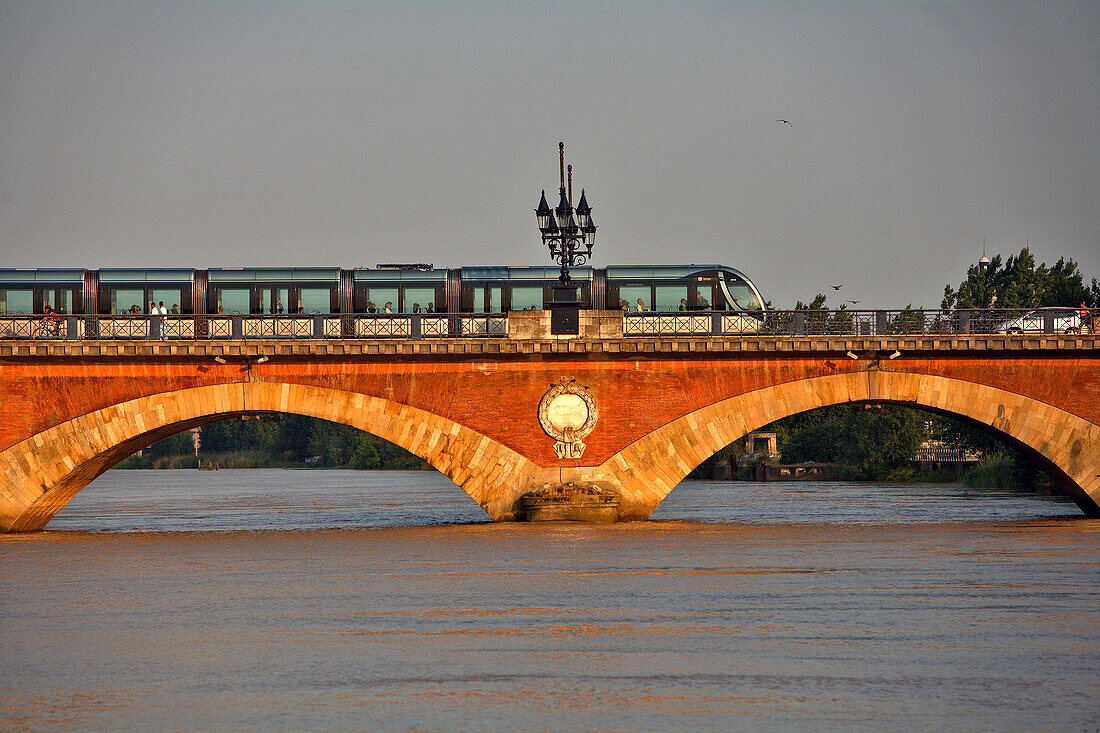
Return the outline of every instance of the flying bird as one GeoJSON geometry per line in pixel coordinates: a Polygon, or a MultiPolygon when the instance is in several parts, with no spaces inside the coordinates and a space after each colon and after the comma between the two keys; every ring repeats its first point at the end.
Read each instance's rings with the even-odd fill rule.
{"type": "Polygon", "coordinates": [[[856,300],[849,300],[845,302],[855,305],[856,304],[858,304],[862,301],[856,300]]]}
{"type": "Polygon", "coordinates": [[[788,125],[789,126],[793,127],[793,125],[789,120],[785,119],[777,119],[776,122],[788,125]]]}
{"type": "Polygon", "coordinates": [[[834,290],[839,291],[843,286],[843,284],[837,284],[831,286],[834,290]]]}

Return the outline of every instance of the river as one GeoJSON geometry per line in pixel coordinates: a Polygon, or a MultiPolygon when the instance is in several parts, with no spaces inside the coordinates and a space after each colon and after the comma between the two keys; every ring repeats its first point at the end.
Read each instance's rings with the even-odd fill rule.
{"type": "Polygon", "coordinates": [[[110,471],[92,483],[42,533],[0,536],[0,728],[54,730],[214,729],[696,730],[1096,730],[1100,722],[1100,524],[1064,500],[939,485],[684,482],[647,522],[608,526],[493,524],[459,489],[435,472],[241,471],[110,471]]]}

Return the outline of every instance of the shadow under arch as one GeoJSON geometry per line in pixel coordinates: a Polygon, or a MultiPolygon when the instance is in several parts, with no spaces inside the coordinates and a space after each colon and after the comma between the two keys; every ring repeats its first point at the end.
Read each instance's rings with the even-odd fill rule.
{"type": "Polygon", "coordinates": [[[788,382],[728,398],[685,415],[638,439],[600,466],[601,472],[612,475],[623,496],[623,519],[644,519],[699,463],[746,434],[785,417],[831,405],[854,403],[889,403],[923,409],[984,426],[1015,447],[1039,459],[1050,475],[1088,516],[1100,516],[1100,426],[1052,405],[1001,389],[957,379],[911,372],[871,370],[788,382]]]}
{"type": "Polygon", "coordinates": [[[341,390],[285,383],[263,382],[236,382],[153,394],[82,415],[41,432],[0,452],[0,472],[8,477],[10,495],[0,495],[0,532],[38,531],[81,490],[103,472],[136,451],[183,430],[247,414],[264,413],[292,413],[350,425],[394,443],[427,462],[461,487],[495,520],[512,518],[518,498],[517,487],[526,485],[525,476],[538,470],[524,457],[502,445],[447,418],[389,400],[341,390]]]}

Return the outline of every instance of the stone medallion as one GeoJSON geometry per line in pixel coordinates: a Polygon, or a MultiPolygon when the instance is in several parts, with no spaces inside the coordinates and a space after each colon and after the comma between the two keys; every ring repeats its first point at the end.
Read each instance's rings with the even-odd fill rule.
{"type": "Polygon", "coordinates": [[[585,447],[583,440],[592,430],[598,418],[598,410],[594,400],[585,387],[578,386],[574,379],[563,377],[546,392],[540,402],[538,410],[538,419],[545,432],[555,440],[555,452],[560,459],[574,459],[582,457],[585,447]]]}

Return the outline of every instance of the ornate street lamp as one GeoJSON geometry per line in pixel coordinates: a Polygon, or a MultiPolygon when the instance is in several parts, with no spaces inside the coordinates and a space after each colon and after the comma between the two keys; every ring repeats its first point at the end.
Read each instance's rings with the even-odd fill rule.
{"type": "Polygon", "coordinates": [[[550,305],[552,334],[579,335],[579,313],[582,303],[577,296],[577,285],[570,280],[569,268],[582,265],[589,261],[594,243],[596,227],[583,188],[577,207],[572,206],[572,164],[566,168],[564,161],[564,142],[559,142],[560,193],[558,207],[550,209],[543,189],[539,204],[535,211],[543,242],[548,248],[552,260],[561,264],[559,280],[553,287],[550,305]]]}
{"type": "Polygon", "coordinates": [[[572,165],[568,166],[568,191],[564,158],[564,143],[559,141],[560,195],[558,206],[552,210],[548,204],[543,190],[539,204],[535,211],[543,242],[548,247],[551,258],[561,265],[559,280],[563,285],[572,286],[568,268],[583,265],[590,259],[595,238],[596,226],[591,215],[592,210],[582,189],[580,199],[575,209],[572,204],[572,165]]]}

